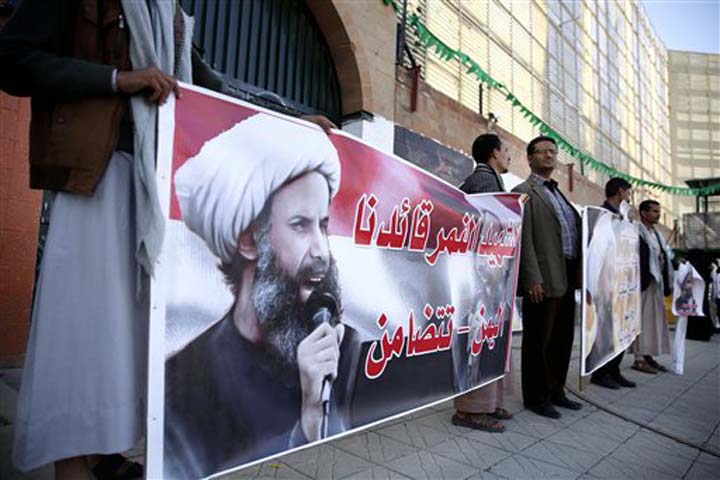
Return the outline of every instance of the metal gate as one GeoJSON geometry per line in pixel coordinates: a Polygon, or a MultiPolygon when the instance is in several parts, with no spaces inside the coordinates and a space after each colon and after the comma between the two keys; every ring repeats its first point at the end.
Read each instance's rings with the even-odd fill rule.
{"type": "Polygon", "coordinates": [[[180,0],[184,10],[195,18],[194,42],[201,50],[205,59],[214,69],[223,74],[232,85],[250,97],[251,101],[274,101],[292,112],[302,114],[323,114],[338,123],[341,116],[341,103],[340,88],[330,51],[320,30],[303,0],[180,0]]]}

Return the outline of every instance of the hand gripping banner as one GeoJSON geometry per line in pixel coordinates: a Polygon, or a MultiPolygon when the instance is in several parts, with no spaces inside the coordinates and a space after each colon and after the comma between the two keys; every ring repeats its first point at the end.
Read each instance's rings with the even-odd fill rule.
{"type": "Polygon", "coordinates": [[[585,207],[583,217],[583,288],[581,374],[588,375],[628,348],[640,331],[641,324],[639,238],[637,225],[600,207],[585,207]]]}
{"type": "Polygon", "coordinates": [[[523,197],[516,194],[468,195],[407,162],[340,131],[327,135],[315,125],[184,84],[180,100],[171,99],[160,111],[157,173],[160,196],[167,219],[163,250],[153,278],[150,345],[147,472],[150,478],[195,478],[212,476],[361,429],[500,379],[507,368],[518,266],[523,197]]]}

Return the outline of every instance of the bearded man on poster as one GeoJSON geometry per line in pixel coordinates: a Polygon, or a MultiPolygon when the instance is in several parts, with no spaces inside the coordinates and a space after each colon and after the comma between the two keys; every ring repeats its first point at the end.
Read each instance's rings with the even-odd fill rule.
{"type": "MultiPolygon", "coordinates": [[[[606,198],[602,207],[611,212],[626,219],[629,210],[632,190],[632,185],[625,180],[619,177],[613,177],[605,184],[605,194],[606,198]]],[[[620,367],[625,353],[621,352],[611,360],[594,372],[591,377],[592,383],[603,387],[616,390],[622,387],[631,388],[636,388],[636,383],[623,376],[620,371],[620,367]]],[[[608,321],[608,325],[613,325],[608,321]]]]}
{"type": "Polygon", "coordinates": [[[198,155],[181,166],[175,175],[175,186],[183,220],[189,229],[201,237],[220,262],[220,268],[236,300],[228,313],[166,362],[164,467],[167,478],[195,478],[205,476],[321,438],[324,423],[330,435],[349,429],[348,404],[350,393],[355,332],[341,324],[323,322],[316,326],[308,321],[305,306],[312,294],[325,293],[337,299],[337,312],[341,312],[337,269],[328,242],[329,205],[340,184],[340,163],[334,146],[321,130],[260,113],[238,124],[206,143],[198,155]],[[328,416],[321,397],[326,379],[334,380],[328,416]]]}

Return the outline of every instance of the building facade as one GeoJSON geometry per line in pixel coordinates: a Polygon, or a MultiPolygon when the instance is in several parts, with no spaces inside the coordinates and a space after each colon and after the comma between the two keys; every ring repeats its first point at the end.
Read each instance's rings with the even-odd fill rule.
{"type": "MultiPolygon", "coordinates": [[[[331,117],[345,130],[386,151],[393,152],[458,186],[475,166],[469,154],[474,137],[493,129],[509,144],[513,161],[505,185],[511,187],[529,175],[525,151],[527,141],[539,133],[496,92],[484,89],[455,61],[446,62],[418,45],[411,30],[406,38],[420,73],[408,67],[409,55],[397,56],[398,16],[383,0],[285,0],[241,1],[181,0],[183,7],[195,17],[195,42],[202,50],[205,59],[235,87],[243,98],[293,114],[321,113],[331,117]]],[[[504,2],[493,0],[408,0],[407,5],[451,48],[462,49],[564,137],[599,160],[638,177],[671,184],[666,55],[642,11],[634,2],[601,1],[549,2],[542,0],[504,2]]],[[[19,360],[26,341],[41,196],[27,189],[27,140],[28,102],[0,95],[2,171],[15,171],[10,189],[1,188],[0,211],[3,215],[0,269],[13,274],[1,276],[0,298],[5,306],[1,333],[13,332],[12,345],[4,346],[0,363],[19,360]],[[11,219],[22,201],[24,223],[11,219]],[[13,266],[22,258],[22,270],[13,266]]],[[[555,178],[576,205],[601,204],[605,179],[562,154],[555,178]]],[[[671,198],[649,192],[638,192],[636,201],[649,197],[660,199],[665,208],[665,224],[673,224],[671,198]]]]}
{"type": "MultiPolygon", "coordinates": [[[[683,184],[686,180],[716,178],[720,177],[720,55],[670,50],[669,54],[668,73],[669,81],[671,149],[673,182],[678,185],[683,184]]],[[[694,198],[676,196],[674,200],[676,212],[679,216],[696,211],[696,202],[694,198]]],[[[720,212],[720,200],[709,203],[709,210],[720,212]]]]}
{"type": "MultiPolygon", "coordinates": [[[[656,35],[641,5],[636,2],[611,0],[556,1],[536,0],[506,2],[499,0],[460,1],[454,0],[409,0],[408,5],[444,43],[469,55],[495,79],[503,83],[529,108],[575,146],[616,169],[642,179],[671,184],[673,177],[669,160],[671,154],[668,113],[667,51],[656,35]]],[[[423,65],[427,84],[473,110],[482,108],[484,117],[492,112],[501,126],[523,141],[527,141],[539,133],[498,91],[478,88],[478,83],[457,60],[446,62],[433,53],[415,48],[417,62],[423,65]]],[[[640,190],[635,199],[654,198],[663,204],[664,223],[672,225],[676,211],[671,196],[650,190],[640,190]]],[[[591,181],[602,186],[607,179],[602,174],[582,169],[591,181]]],[[[558,159],[563,163],[578,163],[563,152],[558,159]]]]}

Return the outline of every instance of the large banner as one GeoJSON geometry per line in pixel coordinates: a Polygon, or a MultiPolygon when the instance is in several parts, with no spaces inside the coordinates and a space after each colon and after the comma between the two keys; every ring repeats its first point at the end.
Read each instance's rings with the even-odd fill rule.
{"type": "Polygon", "coordinates": [[[150,350],[147,472],[150,478],[194,478],[212,476],[363,428],[502,378],[508,363],[519,254],[523,197],[516,194],[466,195],[453,186],[399,158],[340,131],[327,135],[315,125],[184,84],[181,99],[171,99],[159,112],[158,186],[167,220],[163,250],[153,278],[150,350]]]}
{"type": "Polygon", "coordinates": [[[628,221],[602,208],[589,206],[584,208],[583,221],[583,294],[581,358],[581,375],[588,375],[628,348],[640,331],[641,319],[639,236],[637,224],[628,221]]]}

